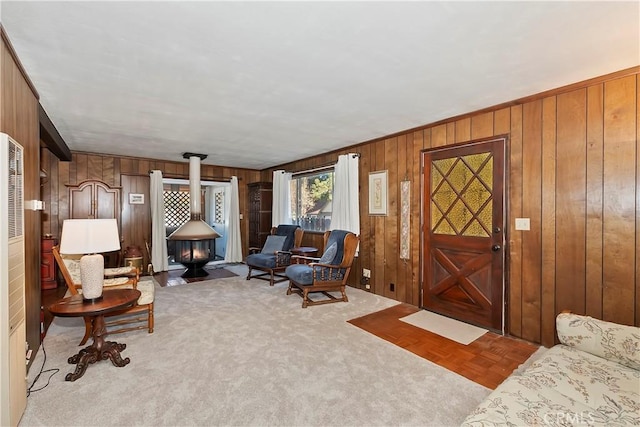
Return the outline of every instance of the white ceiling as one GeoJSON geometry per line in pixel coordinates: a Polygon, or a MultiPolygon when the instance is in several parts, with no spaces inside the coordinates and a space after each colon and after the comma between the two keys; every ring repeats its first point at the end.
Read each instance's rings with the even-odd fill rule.
{"type": "Polygon", "coordinates": [[[183,151],[208,154],[207,164],[261,169],[329,151],[640,64],[640,2],[365,2],[219,2],[109,2],[1,1],[0,20],[26,70],[40,94],[42,105],[72,150],[182,161],[183,151]]]}

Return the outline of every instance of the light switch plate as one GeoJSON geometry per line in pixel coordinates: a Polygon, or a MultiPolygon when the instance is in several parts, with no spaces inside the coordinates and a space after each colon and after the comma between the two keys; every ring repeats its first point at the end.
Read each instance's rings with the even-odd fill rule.
{"type": "Polygon", "coordinates": [[[516,218],[515,221],[515,229],[518,230],[530,230],[530,218],[516,218]]]}

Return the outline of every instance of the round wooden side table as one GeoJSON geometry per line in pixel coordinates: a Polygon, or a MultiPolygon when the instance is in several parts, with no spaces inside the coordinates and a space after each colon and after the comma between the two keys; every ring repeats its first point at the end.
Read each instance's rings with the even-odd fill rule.
{"type": "Polygon", "coordinates": [[[53,315],[63,317],[91,317],[93,343],[68,359],[68,364],[76,364],[75,372],[66,374],[65,381],[74,381],[83,376],[88,366],[101,360],[110,359],[113,365],[121,368],[130,362],[129,358],[122,359],[120,352],[126,348],[126,344],[122,344],[110,341],[104,339],[107,334],[104,317],[107,313],[131,306],[137,301],[141,294],[139,290],[129,289],[117,289],[113,290],[103,290],[102,298],[98,301],[88,302],[83,299],[82,295],[74,295],[63,299],[49,306],[49,310],[53,315]]]}
{"type": "MultiPolygon", "coordinates": [[[[292,255],[296,255],[302,257],[317,257],[318,253],[318,248],[312,247],[295,247],[291,249],[292,255]]],[[[294,263],[303,264],[301,263],[307,264],[313,261],[308,259],[302,258],[296,258],[294,263]]]]}

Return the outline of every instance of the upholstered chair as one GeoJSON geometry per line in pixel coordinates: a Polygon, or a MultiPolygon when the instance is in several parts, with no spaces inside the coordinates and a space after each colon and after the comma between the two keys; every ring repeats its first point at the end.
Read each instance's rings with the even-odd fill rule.
{"type": "Polygon", "coordinates": [[[305,308],[310,305],[323,304],[342,301],[348,302],[345,288],[358,244],[359,238],[354,233],[343,230],[332,230],[324,233],[324,251],[321,258],[299,257],[310,263],[296,263],[297,256],[293,256],[293,263],[285,269],[285,273],[289,280],[287,295],[297,293],[303,298],[302,307],[305,308]],[[309,294],[322,293],[326,298],[313,300],[309,298],[309,294]],[[340,297],[335,296],[329,292],[340,292],[340,297]]]}
{"type": "Polygon", "coordinates": [[[271,287],[276,283],[287,280],[287,278],[283,273],[287,266],[291,263],[292,249],[301,245],[303,235],[304,231],[298,225],[282,224],[272,228],[271,232],[262,248],[249,248],[250,254],[246,257],[246,262],[249,271],[246,280],[256,278],[269,281],[271,287]],[[263,272],[259,274],[252,275],[252,270],[258,270],[263,272]]]}

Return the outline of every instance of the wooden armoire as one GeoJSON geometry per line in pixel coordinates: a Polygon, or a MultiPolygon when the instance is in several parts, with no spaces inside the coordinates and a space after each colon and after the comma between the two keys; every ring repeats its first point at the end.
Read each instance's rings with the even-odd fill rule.
{"type": "Polygon", "coordinates": [[[248,239],[249,247],[257,247],[261,248],[266,240],[266,238],[270,233],[272,226],[272,183],[266,182],[256,182],[248,184],[249,210],[249,235],[248,239]]]}
{"type": "MultiPolygon", "coordinates": [[[[115,218],[118,224],[118,228],[121,234],[121,187],[112,187],[100,180],[86,180],[76,185],[67,185],[69,189],[69,219],[81,219],[85,218],[94,219],[106,219],[115,218]]],[[[120,251],[103,254],[105,259],[105,266],[110,267],[115,267],[120,265],[120,251]]]]}
{"type": "Polygon", "coordinates": [[[103,219],[116,218],[120,227],[120,187],[112,187],[102,181],[96,180],[86,180],[77,185],[68,185],[69,189],[69,209],[70,218],[88,218],[103,219]]]}

